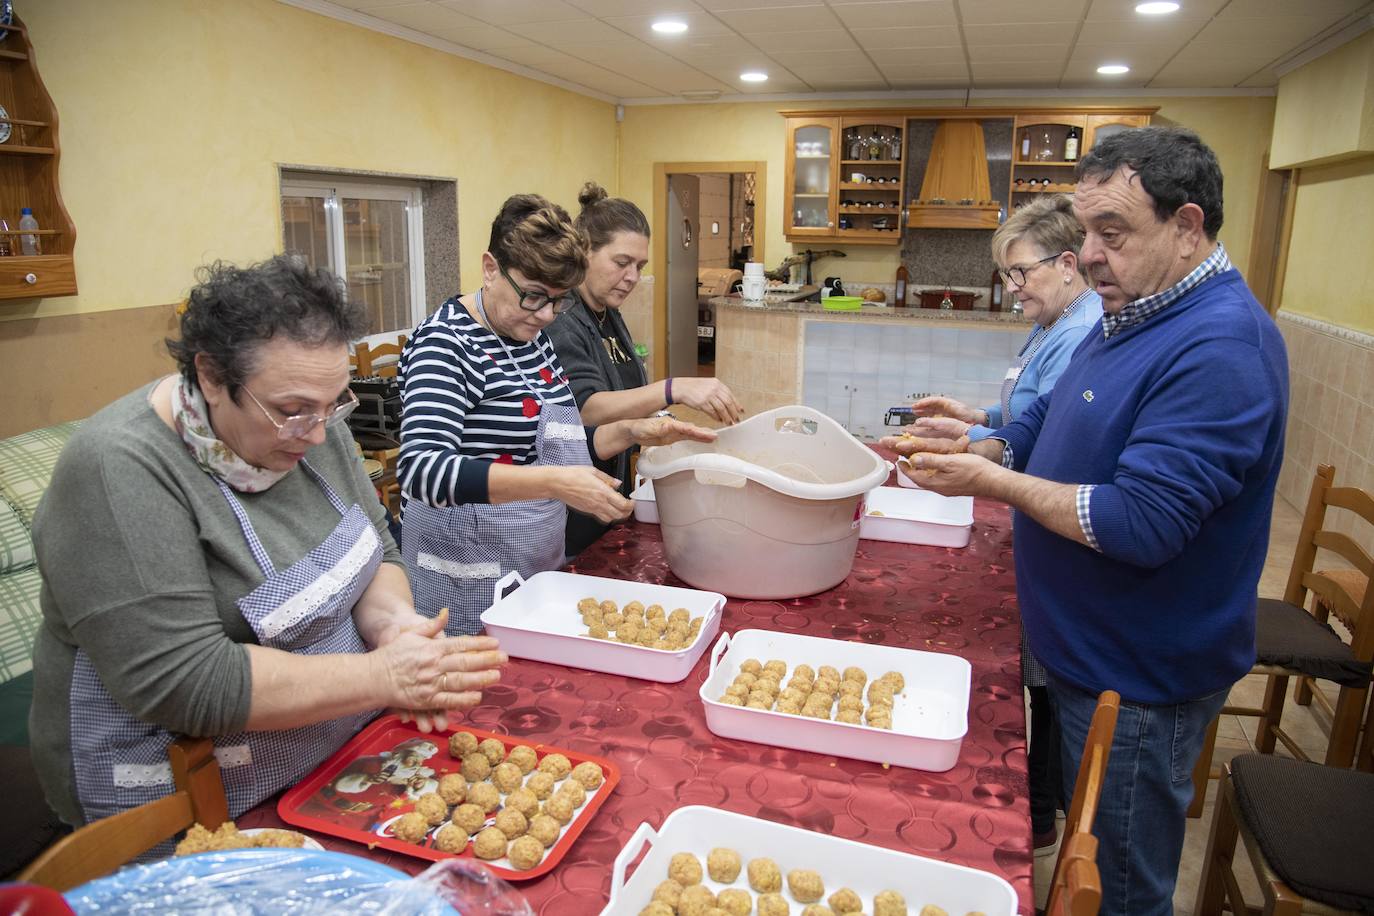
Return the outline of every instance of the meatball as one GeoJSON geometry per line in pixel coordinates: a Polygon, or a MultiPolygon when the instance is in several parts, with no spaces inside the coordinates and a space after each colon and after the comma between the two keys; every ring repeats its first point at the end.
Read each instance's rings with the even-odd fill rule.
{"type": "Polygon", "coordinates": [[[861,724],[861,714],[859,710],[851,708],[841,708],[836,715],[835,721],[848,724],[861,724]]]}
{"type": "Polygon", "coordinates": [[[467,782],[460,774],[450,773],[440,778],[437,788],[438,795],[450,806],[456,806],[465,802],[467,791],[467,782]]]}
{"type": "Polygon", "coordinates": [[[652,900],[664,903],[675,911],[680,901],[684,888],[682,884],[670,878],[658,884],[652,895],[652,900]]]}
{"type": "Polygon", "coordinates": [[[564,825],[568,824],[572,819],[575,811],[575,807],[570,798],[564,795],[555,795],[545,802],[541,812],[548,815],[564,825]]]}
{"type": "Polygon", "coordinates": [[[894,693],[899,693],[903,691],[905,687],[905,680],[903,675],[896,671],[888,671],[879,679],[888,683],[892,688],[894,693]]]}
{"type": "Polygon", "coordinates": [[[856,712],[861,712],[863,708],[862,700],[858,696],[852,695],[842,695],[839,700],[839,710],[852,710],[856,712]]]}
{"type": "MultiPolygon", "coordinates": [[[[831,910],[837,914],[860,913],[863,908],[862,900],[854,890],[844,887],[831,894],[827,901],[831,910]]],[[[851,671],[858,671],[862,673],[861,669],[851,668],[846,669],[846,676],[851,671]]]]}
{"type": "Polygon", "coordinates": [[[845,680],[840,683],[839,691],[842,700],[847,698],[857,701],[861,701],[864,690],[863,684],[857,681],[851,680],[845,680]]]}
{"type": "Polygon", "coordinates": [[[696,856],[686,852],[675,853],[671,858],[667,876],[685,887],[701,884],[703,874],[702,866],[696,856]]]}
{"type": "Polygon", "coordinates": [[[473,844],[474,854],[478,859],[491,860],[502,858],[506,855],[508,841],[506,837],[497,827],[487,827],[479,832],[474,839],[473,844]]]}
{"type": "MultiPolygon", "coordinates": [[[[949,916],[948,912],[939,906],[932,904],[928,904],[922,907],[919,916],[949,916]]],[[[968,914],[968,916],[973,916],[973,914],[968,914]]]]}
{"type": "Polygon", "coordinates": [[[599,604],[594,597],[586,597],[579,600],[577,604],[577,610],[583,614],[594,613],[601,614],[599,604]]]}
{"type": "Polygon", "coordinates": [[[486,824],[486,813],[480,806],[470,803],[465,803],[457,807],[452,814],[451,821],[463,829],[470,835],[476,833],[486,824]]]}
{"type": "Polygon", "coordinates": [[[547,754],[539,763],[538,770],[553,776],[555,780],[560,780],[569,775],[572,769],[571,763],[567,757],[560,753],[547,754]]]}
{"type": "MultiPolygon", "coordinates": [[[[678,623],[684,625],[689,625],[691,619],[690,612],[685,608],[675,608],[666,618],[669,623],[678,623]]],[[[757,660],[751,659],[745,662],[752,661],[758,666],[757,660]]],[[[660,606],[659,611],[663,610],[660,606]]]]}
{"type": "Polygon", "coordinates": [[[453,854],[459,854],[465,849],[470,839],[468,832],[459,825],[449,822],[439,829],[435,836],[435,845],[440,851],[453,854]]]}
{"type": "Polygon", "coordinates": [[[580,783],[570,779],[561,784],[554,794],[559,795],[569,798],[575,808],[580,806],[586,801],[587,795],[586,791],[580,783]]]}
{"type": "Polygon", "coordinates": [[[820,904],[810,904],[804,907],[801,916],[835,916],[834,911],[826,905],[820,904]]]}
{"type": "Polygon", "coordinates": [[[467,802],[478,806],[485,812],[492,812],[501,805],[501,799],[499,791],[491,783],[482,782],[473,784],[469,789],[467,802]]]}
{"type": "Polygon", "coordinates": [[[503,794],[508,794],[521,787],[524,776],[517,764],[509,762],[504,762],[497,765],[493,771],[490,778],[492,784],[503,794]]]}
{"type": "Polygon", "coordinates": [[[867,697],[870,704],[884,705],[891,706],[893,703],[894,692],[891,686],[888,682],[881,680],[877,680],[870,684],[867,693],[867,697]]]}
{"type": "Polygon", "coordinates": [[[615,601],[607,599],[600,602],[599,608],[603,615],[617,612],[619,609],[615,601]]]}
{"type": "Polygon", "coordinates": [[[753,901],[748,892],[737,888],[729,888],[720,892],[717,897],[717,906],[732,916],[748,916],[753,910],[753,901]]]}
{"type": "Polygon", "coordinates": [[[511,749],[507,757],[507,762],[514,764],[519,767],[522,775],[529,775],[537,766],[537,755],[534,749],[527,745],[517,745],[511,749]]]}
{"type": "Polygon", "coordinates": [[[789,916],[790,907],[783,896],[778,893],[767,893],[760,896],[757,903],[758,916],[789,916]]]}
{"type": "Polygon", "coordinates": [[[477,750],[478,740],[474,735],[468,732],[459,732],[449,737],[449,751],[452,758],[460,760],[477,750]]]}
{"type": "Polygon", "coordinates": [[[601,622],[594,622],[588,625],[588,632],[586,635],[592,638],[602,640],[608,640],[610,637],[610,632],[601,622]]]}
{"type": "Polygon", "coordinates": [[[808,680],[813,680],[816,676],[816,672],[810,665],[804,664],[799,664],[793,670],[793,678],[802,677],[808,680]]]}
{"type": "Polygon", "coordinates": [[[486,757],[490,766],[494,767],[505,759],[506,753],[504,744],[500,741],[494,738],[489,738],[480,742],[478,746],[478,751],[486,757]]]}
{"type": "Polygon", "coordinates": [[[442,823],[448,818],[449,812],[448,806],[444,799],[436,793],[426,793],[418,798],[414,810],[423,817],[430,826],[436,826],[442,823]]]}
{"type": "Polygon", "coordinates": [[[529,820],[527,834],[538,840],[547,848],[555,844],[561,833],[561,826],[559,822],[547,814],[534,814],[529,820]]]}
{"type": "Polygon", "coordinates": [[[756,892],[762,894],[776,893],[782,889],[782,878],[780,870],[775,861],[770,858],[761,857],[752,860],[748,863],[747,870],[748,878],[751,888],[756,892]]]}
{"type": "Polygon", "coordinates": [[[855,666],[851,666],[845,668],[842,674],[842,680],[848,682],[856,682],[862,686],[867,680],[867,674],[863,669],[855,666]]]}
{"type": "Polygon", "coordinates": [[[752,672],[743,669],[734,679],[734,683],[750,688],[756,683],[760,676],[761,668],[757,671],[752,672]]]}
{"type": "Polygon", "coordinates": [[[808,869],[794,869],[788,873],[787,880],[788,888],[794,898],[800,903],[813,903],[821,899],[824,895],[824,887],[821,877],[816,871],[808,869]]]}
{"type": "Polygon", "coordinates": [[[891,889],[882,891],[876,895],[873,902],[874,916],[907,916],[907,909],[905,901],[901,894],[891,889]]]}
{"type": "Polygon", "coordinates": [[[525,788],[529,789],[539,800],[547,799],[552,792],[556,781],[555,777],[548,773],[541,770],[530,775],[526,781],[525,788]]]}
{"type": "Polygon", "coordinates": [[[534,816],[539,810],[539,801],[535,796],[533,792],[526,788],[519,788],[509,794],[504,801],[505,807],[519,811],[528,818],[534,816]]]}
{"type": "Polygon", "coordinates": [[[474,752],[462,757],[461,774],[471,783],[477,783],[487,779],[491,771],[491,765],[486,755],[480,752],[474,752]]]}
{"type": "Polygon", "coordinates": [[[726,705],[739,706],[745,706],[745,700],[740,697],[727,694],[719,698],[718,702],[726,705]]]}
{"type": "MultiPolygon", "coordinates": [[[[642,602],[636,600],[632,600],[624,605],[624,612],[634,614],[646,614],[645,607],[642,602]]],[[[646,616],[662,616],[663,611],[662,607],[658,605],[653,605],[654,611],[646,616]]]]}
{"type": "Polygon", "coordinates": [[[773,705],[774,697],[767,690],[756,689],[749,694],[746,701],[750,707],[768,709],[773,705]]]}
{"type": "Polygon", "coordinates": [[[716,900],[715,894],[708,888],[700,884],[694,884],[685,888],[680,899],[677,910],[678,916],[706,916],[707,912],[715,906],[716,900]]]}
{"type": "Polygon", "coordinates": [[[419,844],[423,842],[431,826],[427,820],[422,814],[413,811],[402,816],[391,824],[391,833],[398,839],[405,843],[419,844]]]}
{"type": "Polygon", "coordinates": [[[832,666],[826,665],[822,665],[817,670],[817,678],[826,678],[838,681],[842,678],[839,671],[832,666]]]}
{"type": "Polygon", "coordinates": [[[528,826],[528,821],[524,814],[510,807],[505,807],[494,817],[494,826],[501,830],[508,839],[512,839],[523,836],[527,832],[528,826]]]}
{"type": "Polygon", "coordinates": [[[639,916],[675,916],[676,910],[673,908],[659,901],[652,901],[639,911],[639,916]]]}
{"type": "Polygon", "coordinates": [[[527,836],[520,836],[511,843],[508,852],[508,857],[512,867],[518,870],[528,870],[533,868],[541,862],[544,855],[545,847],[537,839],[527,836]]]}
{"type": "Polygon", "coordinates": [[[757,676],[762,671],[763,667],[762,663],[757,658],[750,658],[742,662],[740,666],[741,671],[757,676]]]}
{"type": "Polygon", "coordinates": [[[733,849],[717,847],[711,850],[707,858],[707,870],[712,880],[724,884],[733,883],[739,875],[742,867],[741,859],[738,853],[733,849]]]}

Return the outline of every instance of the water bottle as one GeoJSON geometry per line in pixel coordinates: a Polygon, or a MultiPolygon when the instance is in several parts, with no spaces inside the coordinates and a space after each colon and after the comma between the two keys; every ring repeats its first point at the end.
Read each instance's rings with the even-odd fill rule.
{"type": "MultiPolygon", "coordinates": [[[[40,254],[39,236],[35,234],[22,234],[21,239],[21,253],[26,256],[31,256],[40,254]]],[[[31,231],[40,229],[38,223],[32,214],[32,208],[24,207],[21,211],[21,218],[19,222],[20,231],[27,230],[31,231]]]]}

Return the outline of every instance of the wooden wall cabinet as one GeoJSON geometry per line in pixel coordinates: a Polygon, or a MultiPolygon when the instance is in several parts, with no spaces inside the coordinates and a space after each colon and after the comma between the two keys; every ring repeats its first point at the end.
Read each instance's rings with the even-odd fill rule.
{"type": "Polygon", "coordinates": [[[1011,179],[1012,208],[1034,199],[1032,195],[1048,193],[1072,193],[1075,184],[1074,171],[1078,160],[1101,138],[1125,129],[1149,125],[1151,114],[1145,111],[1084,113],[1048,110],[1018,113],[1014,119],[1011,179]],[[1078,153],[1073,159],[1066,158],[1066,143],[1071,129],[1078,133],[1078,153]]]}
{"type": "Polygon", "coordinates": [[[73,295],[77,293],[74,262],[75,228],[62,202],[58,184],[59,145],[57,111],[38,74],[32,44],[22,20],[17,15],[0,42],[0,103],[8,117],[0,117],[0,133],[7,125],[10,137],[0,145],[0,218],[8,222],[9,229],[0,231],[11,256],[0,257],[0,299],[73,295]],[[22,207],[31,207],[40,227],[37,232],[41,254],[23,256],[18,223],[22,207]]]}
{"type": "Polygon", "coordinates": [[[899,113],[895,116],[800,116],[787,118],[787,160],[784,202],[784,235],[792,242],[823,240],[842,244],[895,245],[900,243],[901,208],[904,197],[905,117],[899,113]]]}

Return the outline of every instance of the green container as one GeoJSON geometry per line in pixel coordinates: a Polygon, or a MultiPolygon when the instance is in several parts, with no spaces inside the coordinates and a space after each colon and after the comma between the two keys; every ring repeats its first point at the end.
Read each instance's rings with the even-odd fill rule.
{"type": "Polygon", "coordinates": [[[822,300],[823,308],[831,310],[841,310],[846,311],[859,310],[864,300],[860,297],[854,296],[831,296],[822,300]]]}

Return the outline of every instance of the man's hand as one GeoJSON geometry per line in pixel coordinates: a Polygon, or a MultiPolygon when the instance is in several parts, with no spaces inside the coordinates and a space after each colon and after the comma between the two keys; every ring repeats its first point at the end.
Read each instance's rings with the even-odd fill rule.
{"type": "Polygon", "coordinates": [[[988,496],[994,485],[996,475],[1011,473],[983,457],[972,454],[936,454],[925,452],[897,461],[897,470],[922,488],[947,496],[988,496]]]}
{"type": "Polygon", "coordinates": [[[957,438],[916,437],[909,434],[885,437],[880,440],[880,444],[893,450],[903,457],[921,453],[954,454],[966,452],[969,446],[968,437],[962,435],[957,438]]]}
{"type": "Polygon", "coordinates": [[[913,411],[919,417],[946,417],[960,420],[971,425],[981,422],[986,416],[982,410],[969,407],[961,402],[954,399],[940,396],[921,398],[913,404],[913,411]]]}
{"type": "Polygon", "coordinates": [[[970,423],[951,417],[919,417],[910,425],[904,428],[906,432],[918,438],[937,439],[957,439],[965,435],[971,427],[970,423]]]}

